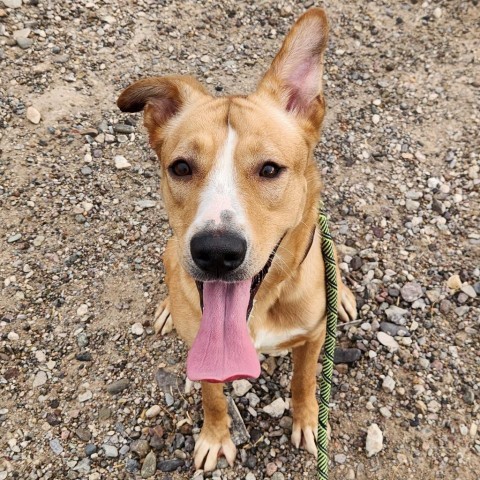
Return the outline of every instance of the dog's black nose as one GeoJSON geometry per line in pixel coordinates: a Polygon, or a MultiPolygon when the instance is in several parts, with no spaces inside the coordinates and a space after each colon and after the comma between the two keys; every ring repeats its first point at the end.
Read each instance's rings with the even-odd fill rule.
{"type": "Polygon", "coordinates": [[[193,236],[190,244],[191,254],[196,265],[203,271],[214,275],[219,278],[228,273],[234,270],[241,265],[245,257],[247,249],[247,242],[242,236],[232,233],[225,233],[210,232],[206,233],[199,233],[193,236]]]}

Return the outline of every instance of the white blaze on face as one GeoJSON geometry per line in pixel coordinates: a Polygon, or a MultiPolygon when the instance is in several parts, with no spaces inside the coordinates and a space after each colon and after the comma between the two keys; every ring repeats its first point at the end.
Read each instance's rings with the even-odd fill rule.
{"type": "Polygon", "coordinates": [[[234,224],[239,226],[244,224],[244,215],[240,200],[238,193],[238,188],[235,181],[235,170],[234,155],[237,142],[237,135],[234,129],[229,126],[225,143],[219,150],[216,161],[209,174],[206,185],[200,197],[200,202],[196,217],[193,224],[194,231],[200,229],[209,224],[209,227],[219,227],[222,221],[222,213],[228,213],[234,224]]]}

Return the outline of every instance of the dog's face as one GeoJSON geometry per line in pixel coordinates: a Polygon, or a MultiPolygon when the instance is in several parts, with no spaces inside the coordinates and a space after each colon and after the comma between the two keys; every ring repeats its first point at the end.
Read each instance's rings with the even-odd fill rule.
{"type": "Polygon", "coordinates": [[[305,14],[288,35],[280,51],[253,95],[213,98],[194,80],[188,77],[164,77],[141,80],[127,88],[119,98],[118,105],[124,111],[145,111],[145,124],[149,132],[150,142],[160,159],[162,172],[161,187],[171,226],[177,238],[178,252],[184,267],[197,281],[218,280],[236,282],[252,278],[262,270],[286,232],[301,222],[309,179],[316,172],[312,167],[312,153],[324,115],[324,104],[321,85],[323,53],[325,49],[328,29],[325,15],[305,14]]]}

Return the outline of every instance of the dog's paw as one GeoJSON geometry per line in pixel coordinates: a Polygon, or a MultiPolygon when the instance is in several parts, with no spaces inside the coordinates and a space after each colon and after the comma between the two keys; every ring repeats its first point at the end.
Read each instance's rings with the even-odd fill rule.
{"type": "Polygon", "coordinates": [[[318,405],[315,399],[310,402],[297,405],[293,404],[293,420],[291,440],[292,444],[297,448],[303,447],[303,448],[316,457],[317,455],[317,448],[316,444],[318,423],[318,405]]]}
{"type": "Polygon", "coordinates": [[[236,455],[236,448],[231,439],[228,427],[222,428],[213,428],[204,426],[195,444],[194,457],[194,462],[197,469],[203,468],[204,471],[213,471],[216,467],[218,457],[223,454],[230,466],[233,466],[236,455]]]}
{"type": "Polygon", "coordinates": [[[296,448],[300,448],[302,446],[310,453],[317,457],[317,449],[316,445],[317,431],[317,425],[312,423],[308,424],[303,424],[303,426],[301,422],[294,422],[292,428],[291,442],[296,448]]]}
{"type": "Polygon", "coordinates": [[[338,314],[340,319],[345,322],[354,321],[357,317],[357,313],[356,300],[354,295],[349,288],[343,285],[340,291],[340,301],[338,307],[338,314]]]}
{"type": "Polygon", "coordinates": [[[167,298],[160,303],[157,308],[155,313],[154,322],[154,329],[156,334],[164,335],[172,331],[173,327],[173,321],[172,317],[170,313],[170,300],[168,296],[167,298]]]}

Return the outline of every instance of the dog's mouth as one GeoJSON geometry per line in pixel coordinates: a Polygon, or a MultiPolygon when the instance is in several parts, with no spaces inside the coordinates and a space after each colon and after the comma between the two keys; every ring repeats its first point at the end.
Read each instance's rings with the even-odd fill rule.
{"type": "MultiPolygon", "coordinates": [[[[265,265],[260,272],[253,277],[251,281],[250,292],[250,296],[249,303],[247,309],[246,319],[247,321],[252,310],[255,297],[260,287],[270,268],[279,246],[281,242],[281,239],[275,247],[271,253],[265,265]]],[[[196,280],[196,285],[199,293],[200,303],[201,308],[203,313],[204,306],[203,293],[203,288],[204,282],[196,280]]]]}
{"type": "Polygon", "coordinates": [[[209,282],[196,281],[202,309],[202,318],[199,331],[188,354],[187,363],[187,375],[192,380],[202,380],[212,382],[226,382],[241,378],[257,378],[260,374],[260,366],[255,348],[250,337],[247,322],[253,307],[255,297],[268,273],[280,244],[281,239],[271,253],[263,269],[252,278],[236,282],[213,281],[209,282]]]}

